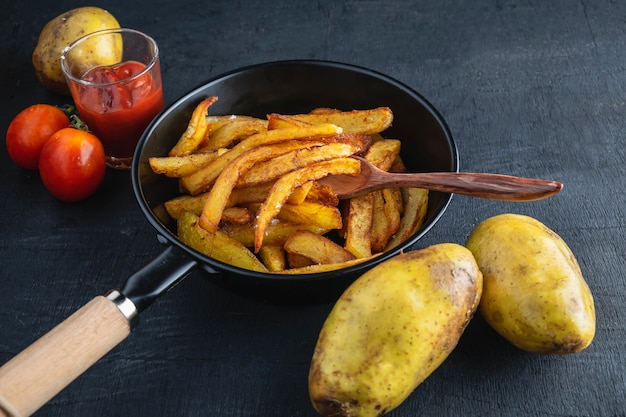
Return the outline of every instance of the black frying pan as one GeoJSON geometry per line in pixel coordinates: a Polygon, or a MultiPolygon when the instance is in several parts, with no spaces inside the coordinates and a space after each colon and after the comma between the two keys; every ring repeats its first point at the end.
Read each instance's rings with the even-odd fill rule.
{"type": "Polygon", "coordinates": [[[450,202],[451,195],[433,192],[429,196],[429,206],[424,225],[403,244],[367,262],[337,271],[294,276],[255,272],[235,267],[212,259],[183,244],[176,236],[175,224],[161,214],[161,203],[179,194],[178,181],[154,174],[148,165],[148,157],[166,155],[185,129],[194,108],[206,96],[218,96],[219,100],[210,109],[210,114],[238,114],[262,117],[271,112],[289,114],[307,112],[316,107],[331,107],[346,110],[389,106],[395,115],[393,125],[384,136],[402,140],[402,157],[409,171],[458,171],[458,157],[456,147],[445,121],[428,101],[409,87],[384,75],[363,68],[331,62],[311,61],[282,61],[252,66],[230,72],[214,78],[182,97],[158,116],[145,131],[137,147],[132,166],[132,183],[139,205],[149,222],[154,226],[165,249],[157,258],[127,279],[120,289],[95,298],[67,319],[0,368],[0,416],[27,416],[34,412],[127,336],[139,313],[193,270],[201,269],[216,283],[243,294],[273,302],[304,303],[333,301],[355,279],[373,266],[409,248],[437,222],[450,202]]]}

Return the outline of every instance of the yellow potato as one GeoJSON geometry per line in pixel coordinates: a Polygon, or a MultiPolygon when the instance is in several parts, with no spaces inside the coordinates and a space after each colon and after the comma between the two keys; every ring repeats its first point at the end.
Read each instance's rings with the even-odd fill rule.
{"type": "Polygon", "coordinates": [[[595,310],[592,294],[569,247],[556,233],[537,220],[527,216],[512,214],[502,214],[483,221],[470,233],[466,245],[473,253],[484,276],[484,294],[479,308],[486,321],[506,339],[519,348],[530,352],[546,354],[555,353],[565,354],[583,350],[592,342],[595,332],[595,310]]]}
{"type": "MultiPolygon", "coordinates": [[[[46,89],[59,94],[69,95],[69,89],[60,66],[60,58],[62,50],[77,39],[87,34],[100,30],[120,27],[119,23],[115,17],[107,11],[98,7],[80,7],[65,12],[51,20],[45,25],[40,34],[32,55],[32,61],[38,80],[46,89]]],[[[105,65],[110,65],[120,61],[122,53],[121,40],[99,47],[95,48],[93,54],[84,57],[84,61],[95,61],[105,65]]]]}
{"type": "Polygon", "coordinates": [[[339,416],[379,417],[394,409],[445,360],[455,347],[479,304],[482,286],[482,276],[470,251],[458,244],[439,244],[418,251],[403,253],[379,264],[358,278],[337,301],[322,327],[312,358],[308,381],[310,398],[316,410],[324,417],[339,416]]]}

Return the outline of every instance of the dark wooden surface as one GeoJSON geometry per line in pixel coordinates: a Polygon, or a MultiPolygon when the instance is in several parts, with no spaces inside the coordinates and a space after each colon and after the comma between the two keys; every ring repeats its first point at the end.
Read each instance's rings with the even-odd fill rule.
{"type": "MultiPolygon", "coordinates": [[[[455,196],[444,217],[416,247],[442,242],[462,243],[475,224],[489,216],[509,211],[534,216],[560,234],[571,247],[596,298],[597,336],[585,352],[569,356],[536,356],[512,348],[478,319],[472,322],[451,357],[396,410],[391,416],[511,416],[626,417],[626,280],[625,217],[626,3],[615,1],[444,0],[438,1],[204,1],[107,1],[106,6],[124,25],[151,33],[161,47],[166,102],[170,102],[211,76],[245,65],[274,60],[300,58],[334,60],[373,68],[408,84],[427,97],[447,119],[459,148],[462,169],[555,179],[566,184],[562,193],[548,200],[529,203],[506,203],[455,196]]],[[[146,311],[130,337],[38,412],[37,416],[315,416],[307,395],[307,368],[319,329],[332,305],[284,306],[251,301],[217,287],[196,272],[146,311]]],[[[102,188],[92,198],[77,204],[61,204],[46,192],[37,174],[12,165],[3,146],[0,155],[0,358],[3,363],[94,296],[114,287],[161,251],[154,232],[137,207],[131,188],[129,173],[108,171],[102,188]]],[[[64,11],[85,4],[66,0],[51,2],[24,0],[4,5],[0,11],[0,124],[3,130],[21,109],[38,102],[64,104],[68,99],[46,92],[37,82],[29,59],[43,24],[64,11]]]]}

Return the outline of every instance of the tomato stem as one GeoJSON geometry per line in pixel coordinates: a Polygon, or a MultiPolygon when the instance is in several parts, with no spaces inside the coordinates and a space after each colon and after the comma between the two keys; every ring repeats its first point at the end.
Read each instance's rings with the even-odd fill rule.
{"type": "Polygon", "coordinates": [[[70,104],[64,104],[59,108],[70,118],[70,126],[79,130],[82,130],[91,133],[93,133],[85,122],[81,120],[74,106],[70,104]]]}

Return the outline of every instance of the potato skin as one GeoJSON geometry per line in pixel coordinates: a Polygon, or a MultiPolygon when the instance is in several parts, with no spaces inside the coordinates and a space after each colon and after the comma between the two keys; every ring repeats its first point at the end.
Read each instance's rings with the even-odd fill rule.
{"type": "Polygon", "coordinates": [[[471,253],[461,245],[445,243],[398,255],[378,265],[358,278],[337,301],[322,327],[312,359],[309,375],[309,393],[314,408],[323,416],[363,417],[384,415],[395,408],[444,361],[457,344],[460,337],[475,311],[479,302],[482,288],[482,276],[471,253]]]}
{"type": "Polygon", "coordinates": [[[525,351],[543,354],[564,354],[578,352],[589,346],[594,336],[596,323],[593,297],[574,256],[567,244],[553,231],[534,218],[516,214],[502,214],[483,221],[469,235],[466,245],[472,252],[484,276],[484,288],[479,310],[483,317],[497,332],[514,345],[525,351]]]}
{"type": "Polygon", "coordinates": [[[80,7],[65,12],[48,22],[41,31],[38,41],[32,55],[32,62],[38,79],[45,88],[58,94],[69,95],[69,90],[60,66],[60,57],[63,49],[77,39],[89,33],[104,29],[121,27],[115,17],[107,11],[98,7],[80,7]]]}

